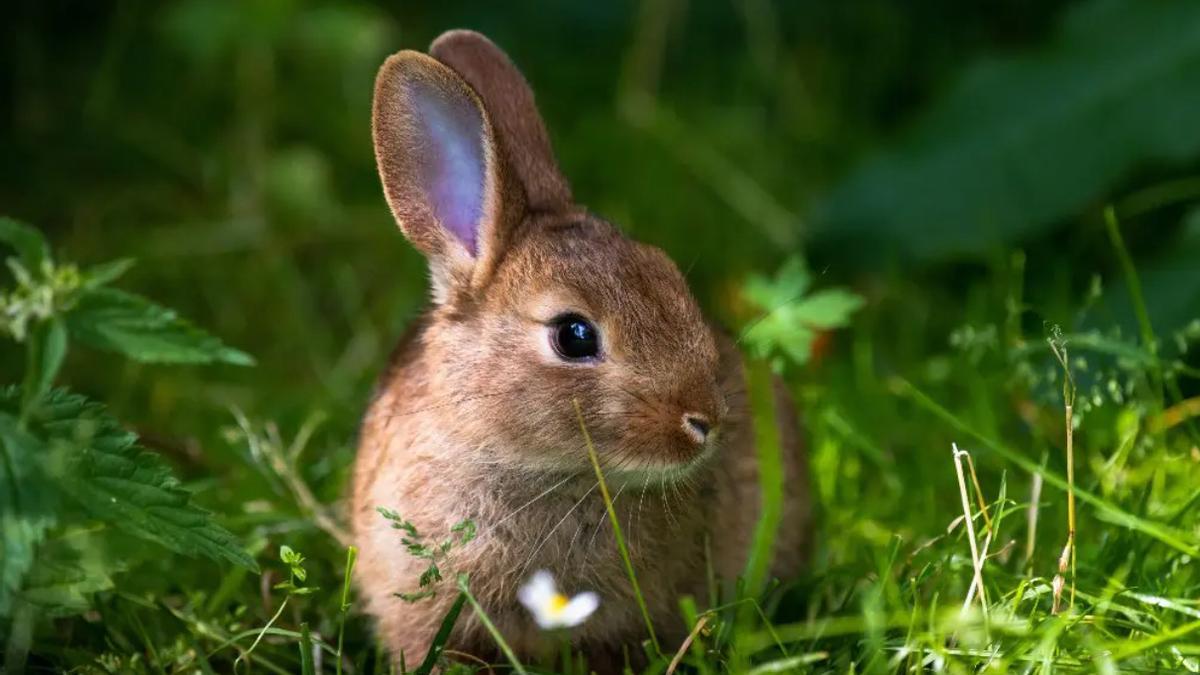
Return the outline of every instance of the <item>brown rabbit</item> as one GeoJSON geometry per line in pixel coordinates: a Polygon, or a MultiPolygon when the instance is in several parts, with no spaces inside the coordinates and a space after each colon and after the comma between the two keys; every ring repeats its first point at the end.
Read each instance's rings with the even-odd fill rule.
{"type": "MultiPolygon", "coordinates": [[[[398,347],[363,422],[352,496],[354,536],[361,552],[356,582],[392,658],[420,663],[456,594],[450,579],[431,598],[407,604],[394,593],[415,591],[426,563],[409,555],[378,507],[393,508],[430,539],[443,539],[453,525],[469,518],[477,526],[478,538],[452,552],[446,567],[469,574],[473,594],[520,657],[542,654],[543,637],[516,596],[534,570],[549,569],[566,591],[594,590],[602,598],[597,612],[570,635],[599,671],[617,667],[622,647],[646,638],[646,631],[607,518],[574,406],[577,401],[605,472],[650,615],[663,639],[679,638],[678,598],[684,593],[706,598],[706,557],[726,580],[740,574],[760,507],[754,439],[740,357],[733,343],[708,325],[677,267],[658,249],[629,240],[618,229],[574,203],[568,183],[560,173],[529,86],[505,54],[484,36],[455,30],[435,40],[428,55],[406,50],[387,59],[376,78],[373,118],[375,152],[388,203],[404,235],[428,258],[434,304],[398,347]]],[[[803,566],[810,538],[807,474],[790,399],[776,386],[788,492],[772,572],[791,576],[803,566]]],[[[483,657],[495,654],[495,642],[470,610],[463,612],[446,646],[483,657]]]]}

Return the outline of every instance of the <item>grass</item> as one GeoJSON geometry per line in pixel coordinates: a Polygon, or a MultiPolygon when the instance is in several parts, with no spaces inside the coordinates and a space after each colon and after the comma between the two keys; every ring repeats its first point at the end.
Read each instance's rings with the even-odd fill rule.
{"type": "Polygon", "coordinates": [[[577,399],[573,399],[573,405],[580,424],[580,430],[587,448],[589,459],[594,470],[610,523],[613,528],[614,537],[627,573],[640,611],[655,653],[661,656],[662,650],[649,614],[623,534],[619,519],[616,514],[613,503],[599,460],[595,447],[583,419],[583,414],[577,399]]]}
{"type": "MultiPolygon", "coordinates": [[[[1012,298],[976,306],[1010,337],[981,353],[970,343],[907,360],[904,370],[863,381],[855,348],[787,377],[806,414],[820,542],[814,564],[785,586],[768,583],[764,567],[779,520],[782,478],[777,439],[768,432],[758,437],[764,478],[763,516],[737,597],[714,608],[683,597],[679,606],[692,631],[681,644],[661,643],[654,632],[590,434],[580,425],[621,554],[649,633],[647,672],[976,672],[1175,671],[1200,669],[1200,579],[1193,562],[1200,554],[1200,454],[1191,425],[1193,401],[1180,392],[1195,383],[1145,342],[1154,338],[1147,321],[1137,343],[1112,335],[1050,330],[1041,338],[1012,327],[1012,298]]],[[[390,666],[354,605],[351,576],[356,560],[335,504],[303,462],[331,440],[319,411],[304,415],[290,438],[275,422],[257,423],[234,409],[227,436],[264,490],[227,493],[243,502],[228,523],[249,541],[265,571],[260,580],[241,568],[217,571],[187,561],[171,569],[169,587],[125,575],[114,590],[97,595],[89,616],[68,622],[70,650],[56,650],[44,627],[34,636],[15,630],[7,645],[9,658],[26,641],[32,668],[52,664],[85,672],[389,672],[390,666]],[[280,562],[263,555],[285,546],[280,562]]],[[[520,672],[579,671],[580,662],[569,653],[552,663],[521,663],[461,577],[458,598],[431,651],[412,672],[428,673],[450,658],[459,670],[481,670],[485,665],[444,648],[452,626],[466,606],[491,633],[505,661],[492,667],[520,672]]],[[[890,355],[879,326],[889,326],[887,303],[873,303],[846,338],[871,341],[873,355],[890,355]]],[[[751,365],[749,392],[760,425],[771,426],[770,372],[763,363],[751,365]]],[[[1124,247],[1110,210],[1106,223],[1117,258],[1124,247]]],[[[1138,305],[1136,273],[1126,266],[1123,274],[1138,305]]]]}

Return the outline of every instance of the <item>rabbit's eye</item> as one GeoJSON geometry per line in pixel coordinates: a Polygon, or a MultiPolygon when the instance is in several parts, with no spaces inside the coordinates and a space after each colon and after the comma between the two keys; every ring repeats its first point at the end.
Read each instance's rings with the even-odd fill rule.
{"type": "Polygon", "coordinates": [[[599,333],[595,326],[585,318],[575,314],[567,314],[555,319],[552,325],[551,342],[557,354],[564,359],[570,361],[590,359],[597,357],[599,353],[599,333]]]}

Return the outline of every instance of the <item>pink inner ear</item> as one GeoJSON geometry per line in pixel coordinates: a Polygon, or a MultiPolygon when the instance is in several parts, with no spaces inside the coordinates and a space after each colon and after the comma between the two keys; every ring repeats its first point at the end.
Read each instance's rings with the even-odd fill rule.
{"type": "Polygon", "coordinates": [[[457,238],[473,257],[478,255],[477,240],[482,219],[485,178],[485,165],[483,143],[483,122],[481,112],[472,100],[450,94],[421,82],[412,84],[411,101],[424,147],[413,148],[421,157],[423,187],[434,213],[440,224],[457,238]]]}

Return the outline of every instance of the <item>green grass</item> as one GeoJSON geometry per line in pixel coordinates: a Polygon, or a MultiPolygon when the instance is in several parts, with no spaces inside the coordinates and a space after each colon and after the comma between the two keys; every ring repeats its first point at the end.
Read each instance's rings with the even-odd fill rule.
{"type": "MultiPolygon", "coordinates": [[[[778,526],[779,489],[764,489],[764,517],[741,589],[750,595],[711,610],[681,597],[682,610],[695,629],[685,644],[645,644],[650,672],[908,672],[931,669],[964,672],[1179,671],[1200,667],[1200,577],[1193,564],[1200,551],[1200,451],[1192,419],[1196,406],[1176,393],[1193,382],[1141,339],[1073,339],[1074,332],[1026,336],[1019,329],[981,351],[966,342],[905,361],[905,367],[889,374],[857,361],[868,351],[876,364],[898,341],[871,326],[892,326],[888,302],[877,301],[836,340],[851,346],[788,375],[806,418],[820,544],[813,565],[782,586],[766,585],[760,564],[778,526]],[[1074,560],[1064,552],[1063,542],[1074,544],[1074,560]]],[[[323,438],[318,416],[308,416],[291,441],[275,424],[253,423],[238,411],[227,435],[266,492],[219,487],[229,527],[249,541],[265,577],[210,563],[176,561],[161,570],[166,582],[116,573],[114,586],[94,596],[83,616],[56,624],[69,630],[68,649],[56,648],[53,626],[15,623],[7,656],[28,654],[28,667],[73,667],[85,672],[267,671],[272,672],[387,672],[387,662],[355,607],[349,579],[356,551],[344,547],[338,504],[322,502],[301,459],[323,438]],[[286,545],[282,562],[264,554],[286,545]]],[[[1109,234],[1135,302],[1141,306],[1135,272],[1110,215],[1109,234]]],[[[751,367],[751,401],[769,413],[768,368],[751,367]]],[[[579,668],[577,662],[522,664],[492,628],[507,669],[579,668]]],[[[1004,323],[1012,302],[976,304],[977,317],[1004,323]]],[[[461,595],[446,630],[465,602],[487,627],[492,624],[461,578],[461,595]]],[[[763,453],[764,485],[780,485],[781,466],[763,453]]],[[[417,671],[426,672],[449,654],[440,651],[436,652],[417,671]]],[[[477,669],[479,664],[455,658],[456,668],[477,669]]],[[[599,499],[611,502],[601,474],[599,499]]],[[[625,558],[631,582],[637,587],[636,570],[625,558]]]]}
{"type": "MultiPolygon", "coordinates": [[[[25,237],[15,248],[23,261],[53,257],[56,288],[69,297],[83,278],[117,282],[73,320],[33,321],[24,344],[0,338],[0,425],[0,509],[0,573],[26,567],[32,602],[0,609],[0,663],[15,672],[146,673],[387,673],[390,669],[348,582],[354,562],[343,506],[359,418],[392,346],[427,301],[425,264],[401,239],[380,194],[368,134],[372,74],[389,51],[421,47],[445,27],[483,28],[512,52],[533,83],[578,198],[676,259],[708,313],[745,340],[756,418],[766,423],[765,375],[779,366],[804,418],[818,537],[813,564],[777,586],[765,578],[767,551],[779,527],[777,439],[760,426],[765,503],[740,598],[678,598],[689,641],[628,646],[649,660],[648,673],[809,673],[1200,672],[1200,267],[1200,182],[1191,120],[1195,43],[1188,36],[1198,10],[1184,2],[1084,1],[1065,31],[1059,2],[1015,3],[1000,21],[988,3],[675,3],[460,6],[251,0],[244,15],[219,0],[134,1],[94,7],[71,24],[54,12],[18,12],[0,31],[13,80],[11,124],[0,129],[0,209],[42,228],[50,247],[25,237]],[[134,467],[145,481],[134,490],[106,494],[95,473],[65,471],[76,499],[51,509],[23,459],[73,460],[65,432],[45,455],[32,451],[46,422],[34,410],[53,383],[109,406],[70,431],[116,448],[91,468],[134,467]],[[1045,88],[1069,90],[1063,128],[1035,102],[1045,88]],[[142,519],[149,509],[111,510],[110,499],[138,494],[146,505],[174,499],[175,510],[142,519]],[[304,580],[277,555],[283,545],[303,553],[304,580]],[[120,333],[96,331],[107,311],[130,317],[120,333]],[[1165,50],[1156,68],[1137,67],[1149,44],[1165,50]],[[1037,170],[1015,197],[1011,167],[1037,170]],[[1031,137],[1048,163],[1034,165],[1021,144],[1031,137]],[[1131,103],[1111,116],[1100,90],[1131,103]],[[140,434],[139,445],[121,445],[124,428],[140,434]],[[157,326],[153,342],[129,326],[157,326]]],[[[575,657],[559,655],[552,663],[519,663],[530,672],[584,672],[575,657]]],[[[465,588],[442,628],[480,611],[465,588]]],[[[408,656],[407,670],[429,674],[447,654],[408,656]]],[[[9,267],[0,270],[3,293],[19,285],[9,267]]]]}

